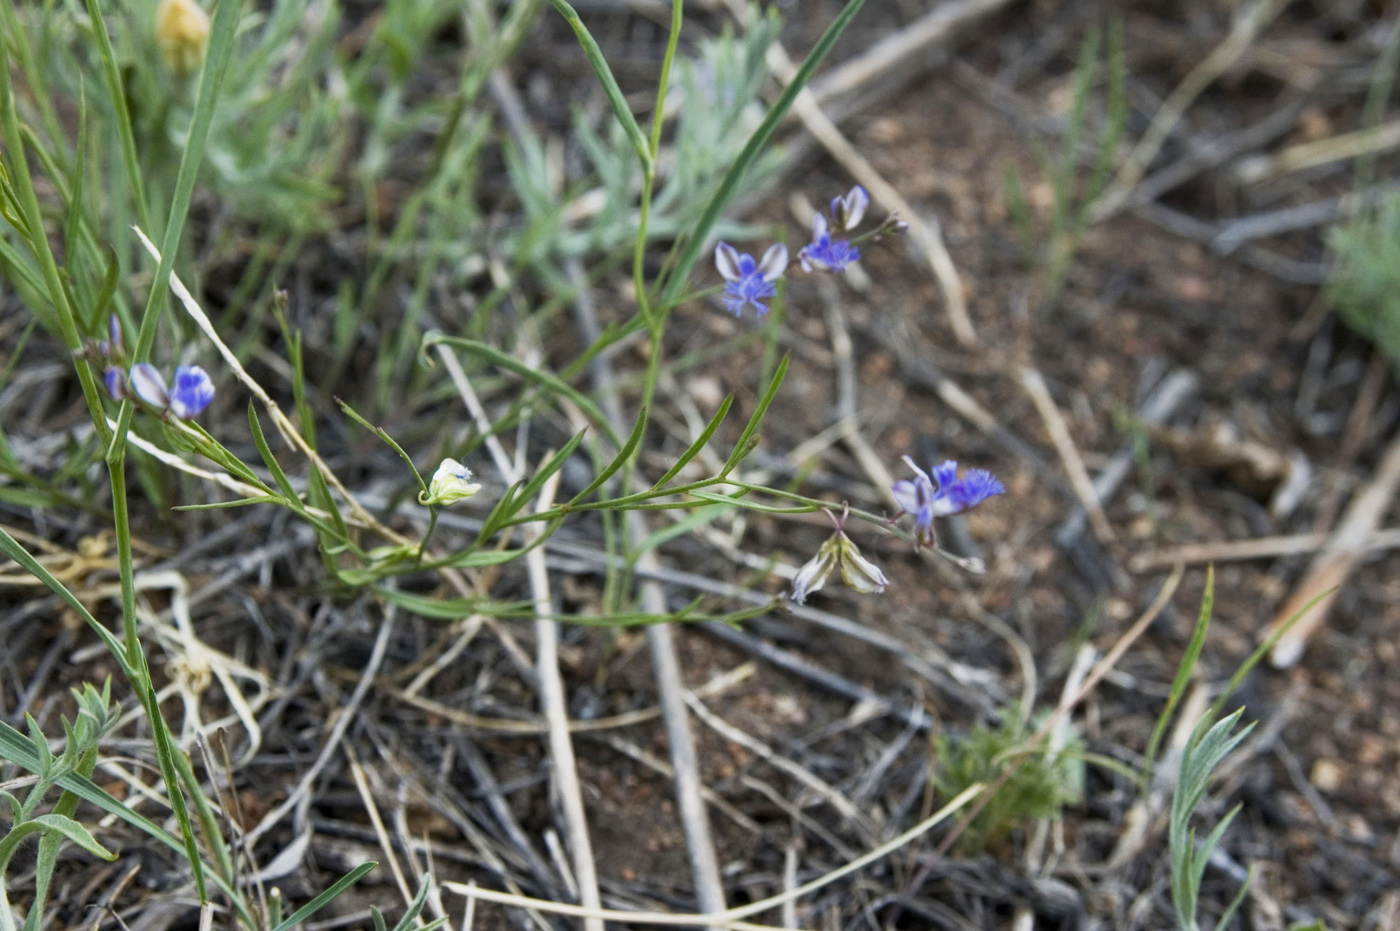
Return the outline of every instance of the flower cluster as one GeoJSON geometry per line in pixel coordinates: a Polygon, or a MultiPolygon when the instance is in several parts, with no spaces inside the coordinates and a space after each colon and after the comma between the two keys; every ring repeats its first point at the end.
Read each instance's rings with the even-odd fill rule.
{"type": "Polygon", "coordinates": [[[832,199],[830,206],[831,219],[820,213],[813,217],[812,241],[797,254],[804,271],[810,272],[814,270],[839,272],[860,258],[860,252],[848,239],[832,239],[832,228],[839,232],[849,232],[861,223],[869,204],[869,197],[864,188],[856,184],[846,195],[832,199]]]}
{"type": "Polygon", "coordinates": [[[948,460],[933,468],[930,475],[918,467],[910,457],[906,456],[902,460],[916,473],[915,478],[896,482],[891,490],[896,501],[902,509],[900,515],[911,514],[915,516],[916,542],[930,546],[934,542],[933,519],[937,516],[951,515],[970,509],[990,497],[1005,493],[1005,487],[992,473],[981,469],[969,469],[959,479],[956,461],[948,460]]]}
{"type": "MultiPolygon", "coordinates": [[[[870,204],[869,194],[857,184],[845,194],[832,199],[827,214],[817,214],[813,220],[811,241],[798,252],[797,258],[804,272],[841,272],[860,259],[861,253],[851,239],[840,237],[860,225],[870,204]]],[[[788,249],[782,244],[771,245],[760,262],[723,241],[716,246],[715,261],[717,269],[726,282],[722,299],[727,310],[740,317],[746,307],[753,306],[761,320],[769,308],[762,302],[776,295],[774,283],[782,276],[788,263],[788,249]]],[[[908,225],[892,215],[876,228],[858,236],[857,241],[879,237],[886,233],[903,233],[908,225]]]]}
{"type": "Polygon", "coordinates": [[[139,400],[158,408],[163,412],[183,420],[191,419],[201,413],[213,400],[215,389],[207,372],[198,365],[182,365],[176,369],[172,386],[168,388],[162,374],[151,363],[137,363],[127,372],[116,366],[107,369],[104,380],[109,395],[116,400],[139,400]]]}
{"type": "MultiPolygon", "coordinates": [[[[932,545],[934,541],[933,522],[935,517],[955,514],[970,509],[990,497],[1005,493],[1004,485],[989,471],[969,468],[959,479],[956,462],[948,460],[926,473],[906,455],[904,460],[916,474],[915,479],[896,482],[891,491],[902,510],[891,521],[905,514],[915,514],[916,523],[915,546],[932,545]]],[[[854,543],[844,532],[848,509],[838,518],[827,511],[835,526],[835,532],[796,574],[788,597],[799,605],[804,604],[809,595],[821,589],[834,571],[839,570],[846,585],[863,594],[882,594],[889,584],[881,570],[862,556],[854,543]]]]}

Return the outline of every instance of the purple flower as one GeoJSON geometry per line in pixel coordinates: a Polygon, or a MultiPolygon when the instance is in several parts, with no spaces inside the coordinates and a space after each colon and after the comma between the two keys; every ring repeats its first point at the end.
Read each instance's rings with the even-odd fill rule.
{"type": "MultiPolygon", "coordinates": [[[[813,219],[813,237],[810,243],[799,251],[798,257],[804,271],[810,272],[814,269],[825,271],[839,272],[860,258],[860,251],[845,239],[832,240],[827,219],[823,214],[817,214],[813,219]]],[[[858,211],[863,212],[864,207],[860,207],[858,211]]],[[[843,200],[838,198],[836,204],[843,200]]]]}
{"type": "MultiPolygon", "coordinates": [[[[164,379],[156,368],[148,363],[139,363],[131,367],[129,379],[131,387],[139,398],[147,403],[168,411],[179,419],[191,419],[204,410],[212,401],[214,394],[214,387],[207,373],[199,366],[179,366],[175,372],[173,388],[167,390],[164,379]]],[[[111,393],[113,380],[110,371],[107,376],[109,393],[111,393]]]]}
{"type": "Polygon", "coordinates": [[[846,195],[835,198],[831,201],[830,210],[832,218],[843,231],[850,231],[860,224],[869,205],[869,197],[863,186],[855,185],[846,195]]]}
{"type": "Polygon", "coordinates": [[[762,260],[756,263],[750,254],[742,254],[726,243],[720,242],[716,246],[715,261],[717,269],[726,282],[723,300],[726,308],[737,316],[742,316],[744,307],[752,305],[761,319],[769,309],[761,302],[776,295],[773,282],[782,276],[788,262],[787,247],[781,244],[774,244],[764,254],[762,260]]]}
{"type": "Polygon", "coordinates": [[[121,356],[124,352],[123,337],[120,321],[115,313],[109,316],[109,340],[102,340],[97,343],[97,350],[100,356],[105,359],[110,359],[121,356]]]}
{"type": "Polygon", "coordinates": [[[114,400],[121,401],[130,397],[131,393],[126,374],[120,367],[112,366],[107,369],[104,375],[105,387],[110,397],[114,400]]]}
{"type": "Polygon", "coordinates": [[[970,509],[990,497],[1005,493],[1004,485],[990,472],[980,469],[968,469],[961,479],[957,477],[957,462],[949,460],[933,468],[931,476],[919,468],[908,455],[902,459],[917,474],[914,479],[897,481],[892,488],[892,492],[901,509],[901,514],[913,514],[916,518],[916,541],[923,544],[931,544],[934,538],[932,526],[934,517],[954,514],[970,509]]]}

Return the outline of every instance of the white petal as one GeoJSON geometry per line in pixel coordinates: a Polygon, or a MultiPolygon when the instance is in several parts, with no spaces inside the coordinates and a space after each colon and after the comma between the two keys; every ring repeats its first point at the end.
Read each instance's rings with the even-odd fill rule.
{"type": "Polygon", "coordinates": [[[766,281],[771,282],[776,280],[782,276],[788,264],[788,251],[785,245],[778,243],[771,246],[765,253],[757,268],[758,273],[766,281]]]}
{"type": "Polygon", "coordinates": [[[168,406],[169,398],[163,377],[155,367],[148,363],[139,363],[131,367],[129,378],[131,386],[143,401],[157,407],[164,408],[168,406]]]}
{"type": "Polygon", "coordinates": [[[882,594],[888,585],[888,581],[879,568],[862,556],[853,542],[843,534],[840,561],[840,567],[843,579],[850,588],[862,594],[882,594]]]}
{"type": "Polygon", "coordinates": [[[789,597],[799,605],[804,604],[809,595],[821,589],[839,561],[832,546],[828,544],[824,544],[817,554],[802,567],[794,579],[789,597]]]}
{"type": "Polygon", "coordinates": [[[735,248],[724,242],[719,242],[716,247],[715,254],[715,261],[717,269],[723,278],[731,282],[741,281],[742,275],[739,268],[740,256],[735,248]]]}
{"type": "Polygon", "coordinates": [[[859,225],[864,216],[869,205],[869,197],[863,186],[855,185],[843,200],[843,217],[845,230],[850,230],[859,225]]]}

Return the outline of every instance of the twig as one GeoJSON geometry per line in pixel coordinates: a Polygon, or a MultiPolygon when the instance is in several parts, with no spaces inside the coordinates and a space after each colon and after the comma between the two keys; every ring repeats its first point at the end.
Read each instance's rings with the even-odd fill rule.
{"type": "Polygon", "coordinates": [[[875,828],[866,815],[857,809],[841,792],[793,761],[783,756],[763,742],[725,721],[706,707],[694,694],[686,691],[685,701],[700,720],[725,739],[741,746],[763,759],[771,765],[795,779],[829,803],[848,821],[870,834],[875,834],[875,828]]]}
{"type": "MultiPolygon", "coordinates": [[[[1178,563],[1195,564],[1239,561],[1313,553],[1325,545],[1328,537],[1321,533],[1274,536],[1245,540],[1195,543],[1141,553],[1130,560],[1129,567],[1132,572],[1144,572],[1168,567],[1178,563]]],[[[1363,552],[1400,548],[1400,528],[1372,532],[1361,545],[1363,552]]]]}
{"type": "Polygon", "coordinates": [[[1102,508],[1096,491],[1062,415],[1057,407],[1041,374],[1035,368],[1025,367],[1021,372],[1022,384],[1042,418],[1064,466],[1072,487],[1079,499],[1100,542],[1108,544],[1114,541],[1115,536],[1102,508]]]}
{"type": "Polygon", "coordinates": [[[1400,183],[1376,184],[1364,190],[1240,218],[1229,220],[1219,224],[1210,245],[1217,254],[1228,255],[1255,239],[1325,225],[1350,216],[1370,205],[1378,203],[1400,191],[1400,183]]]}
{"type": "Polygon", "coordinates": [[[1253,42],[1257,36],[1291,0],[1254,0],[1249,5],[1237,9],[1230,33],[1208,56],[1192,69],[1158,110],[1147,130],[1128,156],[1114,180],[1101,199],[1100,211],[1104,215],[1111,213],[1128,197],[1182,117],[1201,92],[1236,63],[1253,42]]]}
{"type": "MultiPolygon", "coordinates": [[[[718,912],[725,907],[724,887],[705,805],[694,742],[682,696],[683,681],[670,624],[658,624],[647,627],[646,637],[653,662],[654,673],[673,766],[678,816],[681,822],[699,907],[706,912],[718,912]]],[[[608,355],[599,353],[590,364],[591,373],[607,417],[621,433],[626,429],[608,355]]],[[[659,583],[645,577],[661,568],[654,548],[648,548],[636,560],[635,571],[645,579],[639,586],[643,611],[660,616],[668,613],[665,594],[659,583]]],[[[600,332],[589,289],[581,286],[573,310],[585,340],[596,341],[600,332]]],[[[627,511],[626,524],[629,537],[634,542],[648,538],[648,525],[643,511],[627,511]]],[[[580,286],[584,280],[583,270],[575,259],[565,269],[571,280],[580,286]]]]}
{"type": "Polygon", "coordinates": [[[1259,636],[1265,640],[1321,594],[1330,590],[1278,640],[1270,654],[1270,662],[1276,668],[1288,668],[1296,663],[1304,651],[1308,639],[1323,623],[1340,589],[1350,575],[1400,485],[1400,433],[1390,442],[1370,483],[1353,498],[1338,527],[1273,621],[1259,636]]]}
{"type": "Polygon", "coordinates": [[[317,758],[307,770],[287,798],[242,837],[242,842],[249,848],[283,819],[290,812],[301,805],[310,792],[314,783],[337,749],[385,658],[397,617],[397,608],[391,604],[384,606],[384,619],[380,625],[371,653],[361,676],[349,698],[338,712],[317,758]]]}
{"type": "MultiPolygon", "coordinates": [[[[1157,385],[1142,404],[1137,417],[1146,425],[1159,425],[1164,423],[1174,414],[1178,407],[1195,393],[1198,381],[1195,375],[1187,370],[1179,370],[1170,374],[1157,385]]],[[[1134,459],[1134,445],[1129,441],[1112,457],[1093,482],[1093,498],[1100,503],[1109,501],[1130,472],[1134,459]]],[[[1083,528],[1086,512],[1081,509],[1071,514],[1056,531],[1054,539],[1060,547],[1067,547],[1077,539],[1083,528]]]]}
{"type": "MultiPolygon", "coordinates": [[[[856,96],[863,89],[877,82],[886,86],[889,93],[911,80],[938,59],[932,54],[935,47],[953,37],[958,31],[997,12],[1009,4],[1012,0],[953,0],[938,5],[903,28],[884,37],[859,54],[848,59],[813,81],[809,87],[817,102],[824,109],[841,99],[856,96]]],[[[862,108],[868,107],[871,102],[868,97],[862,101],[862,108]]]]}
{"type": "Polygon", "coordinates": [[[953,799],[941,809],[909,830],[842,866],[798,887],[759,901],[713,913],[693,914],[658,912],[633,912],[609,909],[591,910],[570,905],[520,897],[457,882],[444,882],[444,889],[466,896],[500,904],[535,908],[540,911],[577,917],[596,917],[607,921],[674,926],[722,926],[739,930],[764,927],[743,920],[810,894],[906,846],[963,808],[985,788],[980,784],[974,784],[953,799]]]}
{"type": "Polygon", "coordinates": [[[379,812],[374,793],[369,786],[364,772],[351,745],[347,743],[341,746],[349,763],[353,780],[380,846],[384,853],[396,883],[406,904],[412,901],[413,895],[396,855],[393,842],[389,836],[379,812]]]}
{"type": "MultiPolygon", "coordinates": [[[[596,909],[601,905],[596,868],[568,724],[563,684],[558,667],[558,622],[547,619],[554,610],[543,549],[530,548],[526,556],[532,596],[538,619],[534,622],[537,644],[537,677],[540,703],[546,719],[552,772],[563,812],[573,870],[579,889],[579,900],[584,907],[596,909]]],[[[557,470],[545,482],[536,505],[536,514],[552,508],[561,475],[557,470]]],[[[589,918],[584,920],[587,931],[605,931],[601,919],[589,918]]],[[[541,531],[538,525],[530,525],[525,533],[532,541],[541,531]]]]}

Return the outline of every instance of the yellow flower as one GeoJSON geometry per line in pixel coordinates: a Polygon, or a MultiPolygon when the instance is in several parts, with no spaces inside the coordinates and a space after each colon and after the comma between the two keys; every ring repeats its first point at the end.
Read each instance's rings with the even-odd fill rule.
{"type": "Polygon", "coordinates": [[[445,458],[434,474],[429,484],[429,490],[426,494],[420,493],[419,500],[421,504],[434,506],[449,505],[463,499],[473,496],[480,490],[481,486],[471,481],[472,475],[469,469],[454,459],[445,458]]]}
{"type": "Polygon", "coordinates": [[[184,77],[196,71],[203,62],[210,32],[210,18],[194,0],[162,0],[156,12],[156,39],[161,53],[169,69],[178,76],[184,77]]]}

